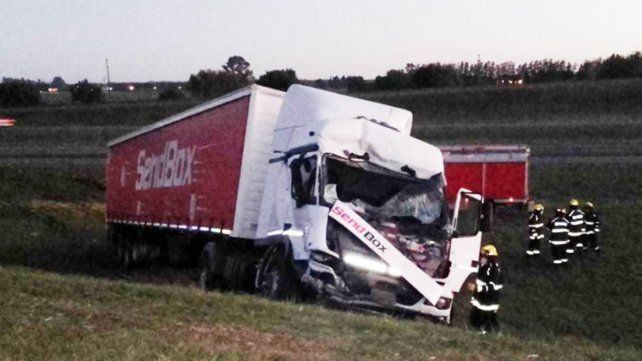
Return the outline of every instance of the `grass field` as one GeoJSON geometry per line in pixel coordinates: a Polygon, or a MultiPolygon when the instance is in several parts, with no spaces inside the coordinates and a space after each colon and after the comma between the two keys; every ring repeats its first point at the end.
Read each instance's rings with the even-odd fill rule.
{"type": "Polygon", "coordinates": [[[424,321],[399,320],[386,316],[371,316],[335,311],[312,305],[277,303],[246,295],[223,294],[215,292],[205,294],[191,287],[149,285],[74,276],[63,276],[20,268],[11,267],[0,269],[0,287],[12,295],[0,305],[0,357],[30,360],[76,360],[80,359],[103,360],[159,359],[164,360],[325,360],[348,359],[415,360],[526,360],[530,354],[544,360],[636,360],[642,355],[639,351],[627,346],[602,346],[571,336],[542,338],[524,337],[507,333],[499,336],[483,337],[470,331],[431,324],[424,321]]]}
{"type": "MultiPolygon", "coordinates": [[[[465,328],[466,299],[460,299],[454,327],[448,328],[426,322],[340,312],[313,305],[275,303],[248,295],[213,293],[204,294],[195,289],[190,271],[159,268],[122,273],[104,239],[104,188],[102,168],[105,141],[152,120],[147,118],[121,122],[106,115],[108,104],[82,110],[83,117],[59,118],[58,107],[23,110],[33,118],[13,129],[0,129],[0,147],[16,161],[0,165],[0,262],[0,359],[293,359],[364,359],[515,360],[538,354],[537,360],[641,360],[642,287],[642,247],[638,246],[642,235],[642,151],[639,140],[642,133],[642,81],[621,82],[557,84],[527,89],[468,89],[372,94],[367,97],[407,107],[416,113],[415,135],[439,144],[483,143],[526,144],[532,146],[534,159],[530,169],[531,195],[545,204],[548,217],[553,206],[562,206],[572,197],[594,201],[604,224],[602,238],[604,252],[599,258],[591,254],[564,270],[553,270],[547,248],[542,261],[530,262],[524,258],[526,213],[512,208],[498,209],[494,231],[485,237],[499,246],[506,275],[506,285],[500,317],[504,334],[483,338],[465,328]],[[95,153],[93,167],[68,156],[95,153]],[[19,156],[26,153],[39,162],[26,162],[19,156]],[[91,116],[93,108],[97,115],[84,124],[82,118],[91,116]],[[488,101],[495,105],[490,111],[482,105],[488,101]],[[464,104],[462,110],[456,109],[457,100],[464,104]]],[[[132,111],[144,117],[143,104],[131,103],[132,111]]]]}

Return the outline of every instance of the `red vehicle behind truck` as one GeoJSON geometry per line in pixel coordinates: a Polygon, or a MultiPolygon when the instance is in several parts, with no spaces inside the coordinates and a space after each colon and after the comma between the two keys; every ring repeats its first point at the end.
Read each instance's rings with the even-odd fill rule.
{"type": "Polygon", "coordinates": [[[447,183],[446,190],[446,197],[450,202],[454,202],[459,188],[465,188],[482,195],[486,201],[491,201],[496,204],[526,204],[529,200],[528,170],[529,166],[530,149],[526,146],[508,145],[486,145],[482,146],[462,145],[440,146],[444,159],[447,183]]]}

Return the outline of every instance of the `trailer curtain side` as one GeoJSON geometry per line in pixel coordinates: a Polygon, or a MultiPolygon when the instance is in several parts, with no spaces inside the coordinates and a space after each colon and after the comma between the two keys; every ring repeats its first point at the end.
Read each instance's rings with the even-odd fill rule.
{"type": "Polygon", "coordinates": [[[258,205],[262,197],[264,182],[272,141],[274,124],[284,93],[253,85],[247,88],[168,118],[110,142],[107,170],[107,222],[139,224],[155,227],[164,227],[230,234],[235,237],[252,238],[258,221],[258,205]]]}

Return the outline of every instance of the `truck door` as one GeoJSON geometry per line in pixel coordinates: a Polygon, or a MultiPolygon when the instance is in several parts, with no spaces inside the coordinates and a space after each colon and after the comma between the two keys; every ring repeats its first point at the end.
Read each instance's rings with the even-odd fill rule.
{"type": "Polygon", "coordinates": [[[317,164],[318,156],[314,155],[302,156],[291,161],[290,168],[292,178],[291,189],[291,196],[294,202],[294,206],[292,210],[292,228],[289,230],[285,230],[284,234],[288,235],[292,243],[295,259],[307,259],[309,243],[310,233],[314,231],[313,226],[318,203],[318,168],[317,164]]]}
{"type": "Polygon", "coordinates": [[[444,287],[453,292],[458,292],[470,273],[477,272],[477,264],[479,256],[481,241],[481,233],[480,226],[481,216],[482,196],[463,188],[458,191],[453,214],[453,225],[454,233],[450,245],[449,259],[451,263],[450,273],[445,280],[444,287]]]}

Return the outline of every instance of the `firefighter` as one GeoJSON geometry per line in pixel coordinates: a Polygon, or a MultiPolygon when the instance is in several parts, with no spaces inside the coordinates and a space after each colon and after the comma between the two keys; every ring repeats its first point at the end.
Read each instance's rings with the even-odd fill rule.
{"type": "Polygon", "coordinates": [[[536,204],[534,208],[529,217],[528,224],[529,241],[528,246],[526,253],[529,256],[540,256],[540,245],[541,241],[544,237],[544,231],[543,214],[544,208],[542,204],[536,204]]]}
{"type": "Polygon", "coordinates": [[[600,253],[600,248],[598,244],[597,235],[600,231],[600,223],[599,218],[594,211],[594,205],[590,202],[586,202],[584,206],[585,212],[584,217],[586,229],[585,233],[584,248],[585,250],[590,246],[596,253],[600,253]]]}
{"type": "Polygon", "coordinates": [[[576,199],[571,199],[569,203],[569,210],[566,217],[569,222],[568,233],[569,243],[566,252],[572,254],[575,252],[581,253],[584,247],[583,242],[585,229],[584,218],[584,213],[579,208],[579,201],[576,199]]]}
{"type": "Polygon", "coordinates": [[[475,282],[475,289],[470,303],[473,305],[470,317],[470,321],[473,327],[477,329],[483,334],[491,332],[499,331],[499,326],[497,318],[501,290],[503,286],[503,275],[498,262],[498,253],[496,249],[493,245],[486,245],[481,248],[480,265],[475,282]]]}
{"type": "Polygon", "coordinates": [[[548,224],[548,227],[550,231],[549,241],[551,248],[553,260],[553,264],[560,265],[568,262],[567,248],[569,243],[568,233],[569,231],[569,222],[566,218],[566,213],[564,208],[557,208],[555,214],[555,218],[551,219],[548,224]]]}

